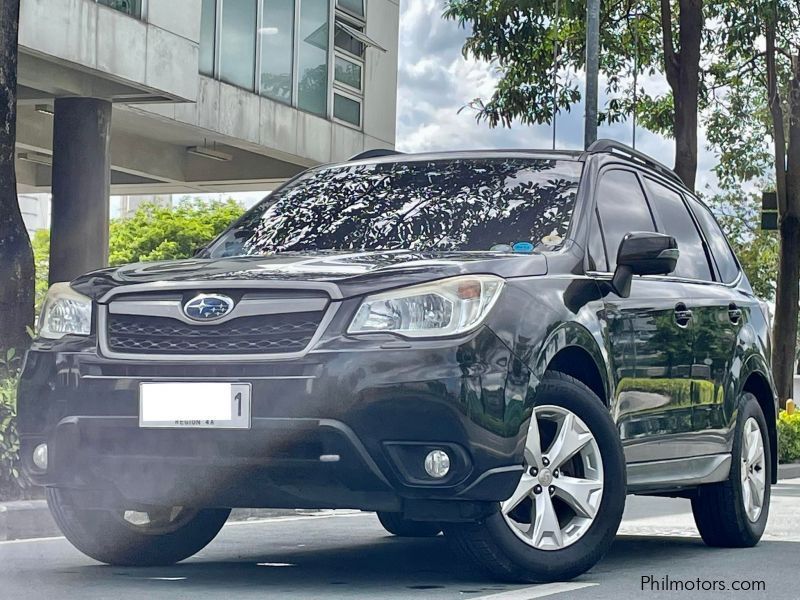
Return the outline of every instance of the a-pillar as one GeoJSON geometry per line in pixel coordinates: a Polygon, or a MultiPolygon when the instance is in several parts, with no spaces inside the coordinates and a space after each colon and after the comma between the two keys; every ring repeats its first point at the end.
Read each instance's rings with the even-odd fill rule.
{"type": "Polygon", "coordinates": [[[57,98],[55,102],[53,138],[52,191],[50,259],[49,282],[69,281],[84,273],[107,265],[108,257],[110,171],[109,151],[112,108],[111,101],[92,98],[57,98]]]}

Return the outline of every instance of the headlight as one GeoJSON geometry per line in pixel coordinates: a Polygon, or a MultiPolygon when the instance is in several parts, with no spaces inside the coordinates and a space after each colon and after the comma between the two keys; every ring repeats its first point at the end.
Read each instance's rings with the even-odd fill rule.
{"type": "Polygon", "coordinates": [[[486,275],[476,275],[451,278],[432,283],[404,288],[367,297],[362,303],[349,328],[348,333],[391,332],[411,337],[424,337],[456,335],[471,330],[482,322],[498,298],[504,283],[502,278],[486,275]]]}
{"type": "Polygon", "coordinates": [[[73,290],[68,283],[56,283],[49,288],[38,323],[38,335],[44,338],[59,339],[68,334],[89,335],[91,330],[92,303],[91,299],[73,290]]]}

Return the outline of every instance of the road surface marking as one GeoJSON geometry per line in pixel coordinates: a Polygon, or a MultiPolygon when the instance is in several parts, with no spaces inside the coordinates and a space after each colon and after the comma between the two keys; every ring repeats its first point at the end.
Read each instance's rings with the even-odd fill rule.
{"type": "Polygon", "coordinates": [[[585,588],[600,585],[597,583],[565,582],[561,583],[542,584],[514,590],[472,598],[468,600],[531,600],[566,592],[574,591],[585,588]]]}
{"type": "Polygon", "coordinates": [[[61,540],[66,539],[62,536],[56,536],[52,537],[48,537],[32,538],[22,539],[8,540],[0,541],[0,545],[6,545],[23,543],[34,542],[41,542],[61,540]]]}

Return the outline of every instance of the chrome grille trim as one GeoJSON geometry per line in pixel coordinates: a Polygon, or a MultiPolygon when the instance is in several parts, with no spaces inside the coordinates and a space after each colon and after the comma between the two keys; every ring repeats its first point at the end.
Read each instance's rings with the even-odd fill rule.
{"type": "MultiPolygon", "coordinates": [[[[250,300],[245,298],[236,304],[231,312],[221,318],[214,319],[213,324],[219,325],[231,320],[244,317],[309,312],[322,312],[328,304],[328,300],[321,298],[267,299],[250,300]]],[[[183,304],[180,300],[119,300],[108,304],[108,312],[112,314],[153,317],[171,318],[190,325],[198,325],[198,321],[188,318],[182,310],[183,304]]]]}
{"type": "Polygon", "coordinates": [[[335,316],[341,304],[335,300],[343,298],[339,290],[334,284],[301,282],[271,281],[250,282],[205,280],[201,281],[161,282],[153,284],[135,284],[112,289],[102,297],[97,307],[97,334],[99,354],[108,358],[143,361],[186,362],[190,361],[229,362],[276,360],[300,358],[313,349],[335,316]],[[324,313],[314,334],[303,350],[282,353],[224,354],[190,354],[136,353],[115,351],[110,346],[108,336],[109,314],[153,316],[173,318],[191,325],[202,327],[202,323],[179,317],[183,305],[177,300],[113,300],[116,296],[169,291],[178,292],[193,291],[200,289],[208,290],[221,289],[235,289],[256,292],[283,291],[324,291],[331,299],[316,297],[242,299],[231,314],[209,323],[217,325],[238,317],[315,311],[324,313]],[[238,309],[244,303],[244,308],[238,309]]]}

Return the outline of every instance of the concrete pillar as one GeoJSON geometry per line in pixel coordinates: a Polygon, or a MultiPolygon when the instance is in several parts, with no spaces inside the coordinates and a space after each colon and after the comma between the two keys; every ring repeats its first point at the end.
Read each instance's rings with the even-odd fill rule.
{"type": "Polygon", "coordinates": [[[108,259],[109,198],[110,190],[110,162],[109,149],[112,106],[109,101],[91,98],[57,98],[55,102],[53,140],[52,193],[50,259],[50,282],[69,281],[88,271],[106,266],[108,259]]]}

